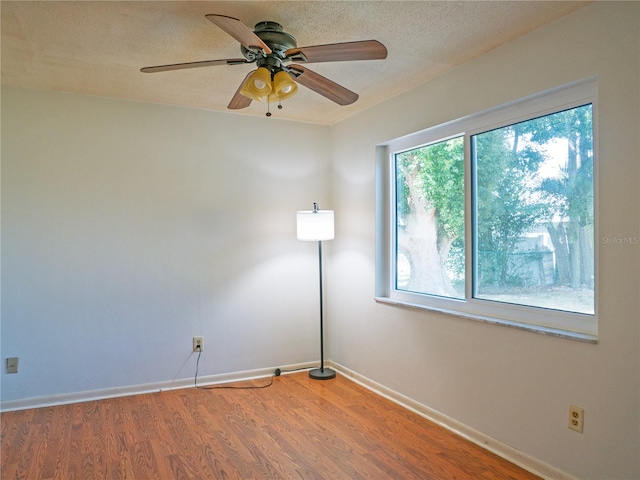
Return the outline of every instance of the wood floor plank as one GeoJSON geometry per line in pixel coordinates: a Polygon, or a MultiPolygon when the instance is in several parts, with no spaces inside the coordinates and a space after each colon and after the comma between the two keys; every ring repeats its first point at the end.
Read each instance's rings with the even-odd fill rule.
{"type": "MultiPolygon", "coordinates": [[[[43,480],[56,479],[218,479],[222,480],[279,479],[323,480],[388,479],[530,480],[538,477],[339,375],[331,381],[312,380],[304,372],[274,378],[271,387],[256,389],[187,389],[6,413],[1,414],[0,474],[2,478],[43,480]]],[[[262,379],[234,386],[263,386],[266,381],[262,379]]]]}

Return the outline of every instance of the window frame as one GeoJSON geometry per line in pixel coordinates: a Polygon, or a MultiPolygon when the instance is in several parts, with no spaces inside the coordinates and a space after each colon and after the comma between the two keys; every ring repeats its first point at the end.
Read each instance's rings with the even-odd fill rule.
{"type": "Polygon", "coordinates": [[[591,342],[597,342],[598,324],[598,261],[599,256],[598,227],[598,174],[597,81],[594,76],[435,126],[376,145],[376,270],[375,301],[396,305],[431,310],[457,316],[591,342]],[[517,305],[473,298],[473,275],[472,264],[474,260],[472,177],[471,154],[471,136],[588,104],[592,106],[593,149],[594,253],[594,314],[575,313],[538,307],[517,305]],[[396,277],[394,251],[396,240],[395,154],[447,140],[459,136],[464,136],[465,277],[465,299],[448,298],[397,290],[394,285],[396,277]]]}

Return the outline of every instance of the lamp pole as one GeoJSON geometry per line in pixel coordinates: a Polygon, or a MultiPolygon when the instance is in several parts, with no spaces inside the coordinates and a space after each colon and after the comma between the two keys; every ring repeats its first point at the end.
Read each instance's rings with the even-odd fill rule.
{"type": "Polygon", "coordinates": [[[309,375],[311,378],[324,380],[325,379],[331,379],[336,376],[336,372],[330,368],[324,369],[324,346],[323,323],[323,289],[322,254],[322,241],[318,239],[319,276],[320,313],[320,348],[321,360],[319,369],[313,369],[309,371],[309,375]]]}

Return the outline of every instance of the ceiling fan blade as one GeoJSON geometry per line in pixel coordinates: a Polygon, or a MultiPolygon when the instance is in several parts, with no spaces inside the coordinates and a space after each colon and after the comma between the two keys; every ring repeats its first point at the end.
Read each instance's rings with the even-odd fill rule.
{"type": "Polygon", "coordinates": [[[249,77],[254,71],[248,73],[244,80],[240,84],[240,85],[229,103],[227,108],[235,110],[236,109],[242,109],[247,107],[251,104],[252,100],[249,98],[241,94],[240,91],[242,87],[249,77]]]}
{"type": "Polygon", "coordinates": [[[295,78],[295,81],[340,105],[348,105],[354,103],[359,97],[359,95],[332,81],[300,65],[292,65],[288,68],[295,78]]]}
{"type": "Polygon", "coordinates": [[[387,49],[383,44],[375,40],[367,40],[365,41],[359,41],[295,48],[289,49],[285,52],[285,56],[295,61],[308,62],[323,62],[344,61],[385,59],[387,56],[387,49]]]}
{"type": "Polygon", "coordinates": [[[228,59],[216,60],[202,61],[183,63],[163,65],[140,68],[142,73],[152,73],[166,71],[195,68],[222,65],[233,65],[249,63],[245,58],[237,59],[228,59]]]}
{"type": "Polygon", "coordinates": [[[209,14],[205,17],[215,24],[247,48],[250,49],[254,48],[262,49],[266,54],[270,54],[272,52],[270,48],[251,30],[239,20],[235,18],[221,15],[209,14]]]}

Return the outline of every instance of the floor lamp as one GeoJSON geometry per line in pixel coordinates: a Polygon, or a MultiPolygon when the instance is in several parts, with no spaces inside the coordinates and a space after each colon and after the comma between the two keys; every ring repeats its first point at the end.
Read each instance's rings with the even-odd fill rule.
{"type": "Polygon", "coordinates": [[[309,376],[314,379],[322,380],[335,378],[336,374],[334,370],[324,367],[324,348],[323,325],[323,290],[322,267],[322,240],[332,240],[334,237],[334,212],[331,210],[319,210],[317,203],[313,203],[313,211],[297,211],[297,236],[298,240],[318,242],[319,276],[320,314],[320,347],[321,359],[320,368],[313,369],[309,371],[309,376]]]}

